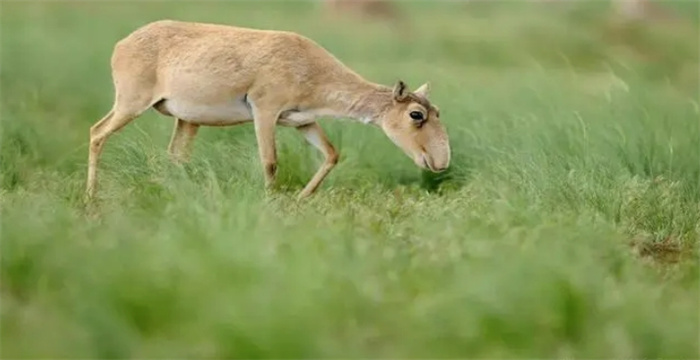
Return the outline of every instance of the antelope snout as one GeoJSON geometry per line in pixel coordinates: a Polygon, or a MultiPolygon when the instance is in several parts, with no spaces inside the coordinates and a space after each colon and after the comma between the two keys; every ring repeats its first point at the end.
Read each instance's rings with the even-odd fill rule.
{"type": "Polygon", "coordinates": [[[435,173],[439,173],[445,171],[449,166],[449,154],[446,156],[432,156],[425,152],[421,152],[416,161],[417,165],[422,168],[429,170],[435,173]]]}

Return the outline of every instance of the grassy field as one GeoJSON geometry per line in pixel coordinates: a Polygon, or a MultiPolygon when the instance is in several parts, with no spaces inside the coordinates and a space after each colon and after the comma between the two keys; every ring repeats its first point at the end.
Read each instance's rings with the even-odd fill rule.
{"type": "Polygon", "coordinates": [[[697,2],[667,2],[688,16],[685,22],[623,28],[605,17],[603,1],[571,2],[561,6],[508,2],[471,5],[459,2],[407,2],[401,9],[412,18],[409,37],[381,24],[324,20],[313,2],[46,2],[3,2],[1,13],[2,142],[0,155],[2,219],[1,358],[310,358],[445,357],[496,358],[697,358],[699,334],[700,147],[697,2]],[[113,44],[138,26],[164,17],[298,31],[318,41],[367,78],[388,85],[401,77],[413,88],[429,80],[452,142],[452,169],[440,175],[423,173],[377,129],[348,121],[322,121],[342,160],[314,197],[300,203],[294,199],[322,159],[293,129],[278,129],[280,191],[266,196],[252,126],[201,129],[190,165],[171,165],[165,150],[174,121],[151,111],[108,140],[100,167],[101,201],[98,217],[89,216],[83,204],[89,127],[109,110],[113,95],[108,63],[113,44]]]}

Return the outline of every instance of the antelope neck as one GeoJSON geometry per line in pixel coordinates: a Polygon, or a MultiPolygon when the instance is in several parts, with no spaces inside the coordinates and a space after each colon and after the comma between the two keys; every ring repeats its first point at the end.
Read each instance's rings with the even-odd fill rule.
{"type": "Polygon", "coordinates": [[[345,117],[360,121],[366,124],[377,122],[392,104],[392,89],[385,86],[368,82],[361,82],[339,86],[335,86],[333,90],[325,92],[323,99],[327,107],[333,111],[339,117],[345,117]]]}

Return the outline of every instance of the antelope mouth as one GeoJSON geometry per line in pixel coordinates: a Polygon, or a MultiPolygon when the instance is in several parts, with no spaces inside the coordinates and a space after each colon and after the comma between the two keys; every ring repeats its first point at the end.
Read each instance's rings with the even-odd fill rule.
{"type": "Polygon", "coordinates": [[[429,170],[435,173],[439,173],[444,171],[446,169],[444,168],[435,168],[432,164],[428,159],[425,154],[422,154],[421,156],[423,164],[423,166],[422,167],[427,170],[429,170]]]}

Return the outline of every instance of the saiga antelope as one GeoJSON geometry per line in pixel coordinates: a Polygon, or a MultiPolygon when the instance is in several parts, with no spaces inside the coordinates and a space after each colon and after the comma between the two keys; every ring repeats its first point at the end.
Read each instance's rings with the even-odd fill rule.
{"type": "Polygon", "coordinates": [[[436,172],[447,169],[450,159],[450,147],[445,129],[441,122],[438,108],[428,100],[429,86],[427,82],[411,93],[401,79],[392,88],[368,81],[347,67],[314,41],[293,32],[251,29],[224,25],[162,20],[144,25],[116,43],[111,59],[115,98],[111,112],[91,127],[86,196],[90,200],[96,193],[98,159],[108,137],[152,107],[162,114],[176,118],[168,150],[174,161],[186,161],[190,156],[192,141],[201,126],[226,126],[253,122],[266,188],[274,183],[277,166],[275,131],[277,125],[295,128],[325,156],[325,161],[298,196],[302,198],[313,193],[338,161],[338,154],[316,121],[320,117],[345,117],[377,126],[420,167],[436,172]]]}

